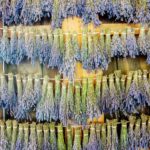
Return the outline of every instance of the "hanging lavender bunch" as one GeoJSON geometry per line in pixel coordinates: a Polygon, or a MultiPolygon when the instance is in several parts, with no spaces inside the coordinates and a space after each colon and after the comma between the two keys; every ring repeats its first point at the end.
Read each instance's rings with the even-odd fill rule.
{"type": "Polygon", "coordinates": [[[3,74],[0,75],[1,80],[0,93],[0,103],[2,108],[4,108],[9,109],[6,107],[8,107],[11,102],[10,102],[8,90],[8,86],[5,75],[3,74]]]}
{"type": "Polygon", "coordinates": [[[75,33],[73,33],[72,38],[72,43],[75,54],[75,58],[77,61],[81,61],[81,55],[80,48],[78,42],[78,35],[75,31],[75,33]]]}
{"type": "Polygon", "coordinates": [[[120,5],[121,2],[116,0],[114,1],[112,1],[112,6],[113,18],[114,16],[116,20],[120,20],[121,16],[120,13],[121,15],[121,6],[120,8],[121,4],[120,5]]]}
{"type": "Polygon", "coordinates": [[[3,14],[4,24],[9,25],[11,25],[14,21],[15,11],[14,11],[16,3],[16,0],[10,0],[12,1],[6,0],[3,14]]]}
{"type": "Polygon", "coordinates": [[[12,137],[12,120],[7,120],[6,123],[6,135],[8,143],[7,143],[10,150],[11,141],[12,137]]]}
{"type": "Polygon", "coordinates": [[[53,0],[43,0],[40,5],[41,5],[42,10],[43,14],[43,15],[46,19],[47,17],[50,18],[51,16],[52,11],[53,7],[53,0]]]}
{"type": "Polygon", "coordinates": [[[150,64],[150,39],[149,41],[150,37],[150,29],[149,29],[147,34],[146,35],[146,42],[147,46],[146,44],[147,50],[147,63],[150,64]]]}
{"type": "Polygon", "coordinates": [[[16,148],[14,149],[18,150],[23,149],[24,144],[23,146],[24,142],[24,135],[23,128],[23,124],[20,123],[19,126],[18,130],[18,134],[16,144],[16,148]]]}
{"type": "Polygon", "coordinates": [[[107,76],[103,76],[102,83],[102,92],[101,99],[99,101],[99,106],[101,113],[108,113],[109,112],[110,104],[111,104],[110,99],[109,101],[110,96],[107,80],[107,76]]]}
{"type": "Polygon", "coordinates": [[[16,64],[19,65],[23,59],[24,59],[26,54],[25,43],[24,31],[22,31],[22,28],[21,25],[17,31],[18,31],[17,48],[16,55],[16,64]]]}
{"type": "Polygon", "coordinates": [[[17,43],[18,43],[16,30],[14,26],[11,30],[10,45],[10,50],[8,56],[10,65],[11,64],[16,64],[17,52],[17,43]]]}
{"type": "Polygon", "coordinates": [[[111,61],[111,35],[109,30],[108,33],[106,35],[105,45],[105,49],[104,50],[108,58],[108,63],[112,62],[111,61]]]}
{"type": "Polygon", "coordinates": [[[81,57],[83,68],[86,68],[87,64],[88,54],[88,41],[87,28],[84,28],[82,34],[82,39],[81,52],[81,57]]]}
{"type": "Polygon", "coordinates": [[[10,110],[11,113],[14,113],[15,108],[17,105],[17,98],[15,90],[14,79],[13,75],[14,74],[10,73],[8,75],[8,96],[9,100],[8,98],[9,103],[8,101],[6,108],[7,106],[8,110],[10,110]]]}
{"type": "Polygon", "coordinates": [[[23,145],[23,149],[27,149],[28,148],[29,140],[29,134],[30,136],[29,131],[29,123],[25,123],[24,122],[23,127],[24,140],[23,143],[24,141],[23,145]]]}
{"type": "Polygon", "coordinates": [[[57,144],[58,148],[57,146],[58,150],[66,150],[66,147],[64,139],[63,130],[62,124],[59,124],[57,128],[58,135],[57,144]]]}
{"type": "Polygon", "coordinates": [[[15,120],[13,120],[13,128],[12,133],[11,144],[11,148],[10,149],[12,150],[16,148],[16,145],[18,133],[18,122],[15,120]]]}
{"type": "Polygon", "coordinates": [[[110,19],[114,17],[113,10],[113,2],[115,1],[110,0],[106,0],[105,4],[106,2],[106,14],[108,14],[108,18],[110,19]]]}
{"type": "Polygon", "coordinates": [[[0,132],[0,136],[1,134],[0,139],[0,149],[4,150],[8,150],[9,146],[9,143],[6,136],[5,123],[2,121],[0,121],[0,130],[1,128],[0,132]]]}
{"type": "Polygon", "coordinates": [[[82,94],[81,92],[82,100],[82,104],[81,102],[82,106],[81,104],[82,118],[82,124],[85,125],[86,125],[87,121],[87,113],[86,115],[87,107],[87,91],[88,85],[87,87],[88,83],[88,80],[84,78],[82,81],[82,92],[81,90],[82,94]]]}
{"type": "Polygon", "coordinates": [[[131,58],[134,58],[139,55],[138,47],[137,43],[136,38],[133,31],[131,31],[130,27],[127,31],[126,46],[128,54],[131,58]]]}
{"type": "Polygon", "coordinates": [[[117,32],[115,32],[112,38],[111,45],[111,57],[118,57],[123,56],[124,51],[123,53],[124,48],[123,50],[123,45],[121,44],[122,42],[120,36],[119,38],[119,33],[117,32]]]}
{"type": "Polygon", "coordinates": [[[43,130],[44,134],[43,141],[42,149],[44,150],[47,149],[51,149],[50,140],[49,128],[49,124],[45,123],[43,126],[43,130]]]}
{"type": "Polygon", "coordinates": [[[43,80],[42,89],[42,93],[41,98],[38,104],[37,103],[36,112],[36,119],[39,121],[44,121],[46,118],[49,122],[49,116],[47,119],[45,115],[44,116],[45,110],[45,105],[44,105],[47,94],[47,89],[48,83],[49,79],[48,81],[48,76],[45,76],[43,80]]]}
{"type": "Polygon", "coordinates": [[[140,147],[143,149],[148,149],[149,144],[148,146],[149,142],[149,136],[147,130],[147,126],[148,116],[143,114],[141,116],[142,122],[141,129],[140,142],[139,140],[140,144],[140,147]]]}
{"type": "Polygon", "coordinates": [[[107,1],[105,0],[100,0],[102,1],[98,1],[97,8],[97,12],[102,16],[104,16],[106,13],[106,7],[107,1]]]}
{"type": "Polygon", "coordinates": [[[68,119],[73,120],[74,118],[74,103],[75,105],[74,98],[73,87],[73,83],[70,81],[69,80],[68,86],[67,95],[66,99],[67,105],[66,115],[68,119]]]}
{"type": "Polygon", "coordinates": [[[58,0],[54,0],[53,2],[52,11],[51,17],[52,15],[51,19],[52,18],[51,20],[53,21],[51,22],[52,28],[60,28],[62,25],[62,21],[63,19],[61,15],[60,16],[60,11],[61,7],[60,9],[60,3],[62,3],[62,1],[58,0]]]}
{"type": "Polygon", "coordinates": [[[50,124],[50,141],[51,149],[53,150],[57,150],[57,142],[55,128],[55,123],[53,122],[51,123],[50,124]]]}
{"type": "Polygon", "coordinates": [[[141,54],[146,55],[148,50],[147,49],[146,37],[145,28],[141,28],[140,32],[137,43],[138,43],[138,47],[141,54]]]}
{"type": "Polygon", "coordinates": [[[117,113],[119,113],[120,103],[120,97],[117,92],[114,81],[114,77],[112,73],[110,76],[109,74],[109,89],[110,97],[108,101],[110,101],[110,104],[109,111],[111,115],[115,114],[116,116],[116,118],[119,114],[117,113]]]}
{"type": "Polygon", "coordinates": [[[64,83],[62,83],[62,87],[61,98],[60,104],[59,117],[60,120],[64,126],[67,126],[68,124],[67,120],[68,120],[67,104],[67,97],[66,84],[64,83]]]}
{"type": "Polygon", "coordinates": [[[102,149],[107,149],[106,142],[107,142],[107,138],[106,135],[107,137],[106,130],[106,124],[103,124],[101,130],[101,139],[102,145],[102,149]]]}
{"type": "Polygon", "coordinates": [[[133,22],[134,18],[135,9],[134,6],[133,6],[131,1],[129,0],[124,0],[120,2],[120,18],[121,16],[120,20],[122,21],[129,22],[127,23],[133,22]]]}
{"type": "MultiPolygon", "coordinates": [[[[35,35],[35,47],[34,46],[35,56],[40,59],[39,57],[40,57],[41,53],[40,53],[41,52],[41,48],[42,48],[42,39],[41,39],[41,35],[39,34],[39,32],[36,33],[36,35],[35,35]]],[[[40,60],[41,61],[41,60],[40,60]]],[[[40,62],[41,63],[41,62],[40,62]]]]}
{"type": "Polygon", "coordinates": [[[101,141],[98,140],[96,136],[95,126],[93,125],[91,125],[90,129],[90,133],[89,142],[86,149],[89,150],[96,150],[101,149],[101,141]]]}
{"type": "Polygon", "coordinates": [[[36,1],[32,1],[32,7],[31,14],[31,18],[33,23],[41,21],[41,20],[43,16],[43,14],[41,2],[40,0],[34,0],[36,1]]]}
{"type": "Polygon", "coordinates": [[[67,129],[67,150],[72,150],[73,143],[71,142],[73,142],[72,139],[73,141],[72,132],[72,128],[71,127],[67,127],[66,131],[67,129]]]}
{"type": "Polygon", "coordinates": [[[95,26],[97,26],[101,24],[100,20],[99,19],[98,13],[95,7],[94,2],[93,0],[86,0],[88,1],[84,1],[84,11],[82,17],[83,20],[85,24],[87,24],[91,22],[93,22],[95,26]]]}
{"type": "Polygon", "coordinates": [[[33,24],[32,15],[33,5],[31,1],[29,0],[24,0],[23,3],[23,5],[20,16],[21,20],[22,23],[26,25],[28,25],[29,23],[29,25],[33,24]]]}
{"type": "Polygon", "coordinates": [[[37,57],[37,53],[35,51],[35,37],[33,29],[30,29],[28,33],[28,30],[25,34],[25,43],[26,55],[29,61],[30,60],[31,60],[31,64],[34,65],[35,63],[35,61],[37,57]]]}
{"type": "Polygon", "coordinates": [[[38,146],[37,137],[36,127],[36,123],[33,122],[30,126],[30,135],[29,139],[28,150],[37,150],[38,146]]]}
{"type": "Polygon", "coordinates": [[[111,120],[106,120],[107,124],[107,131],[106,144],[107,149],[110,150],[112,149],[112,143],[113,145],[112,140],[112,124],[111,120]]]}
{"type": "Polygon", "coordinates": [[[42,149],[43,139],[43,135],[44,137],[43,132],[43,125],[41,124],[37,124],[36,126],[37,140],[37,149],[41,150],[42,149]]]}
{"type": "MultiPolygon", "coordinates": [[[[34,98],[34,94],[33,81],[32,75],[28,75],[28,77],[26,85],[24,89],[23,88],[23,93],[21,97],[22,98],[18,100],[18,104],[16,112],[15,118],[19,120],[25,119],[29,120],[28,119],[30,120],[31,118],[30,113],[33,109],[35,105],[36,101],[34,98]]],[[[18,88],[20,88],[19,86],[18,88]]]]}
{"type": "Polygon", "coordinates": [[[81,150],[81,129],[79,128],[75,128],[75,135],[73,144],[73,148],[71,149],[76,150],[81,150]]]}
{"type": "Polygon", "coordinates": [[[41,46],[39,52],[39,59],[41,64],[47,65],[49,62],[49,60],[51,56],[50,57],[51,52],[51,48],[49,42],[46,32],[44,32],[46,31],[42,32],[42,38],[41,36],[42,40],[41,38],[42,42],[41,40],[41,46]]]}
{"type": "Polygon", "coordinates": [[[0,55],[1,58],[4,62],[9,63],[9,55],[8,55],[10,51],[10,42],[8,37],[8,33],[7,29],[8,31],[7,27],[3,27],[3,35],[1,39],[0,55]]]}
{"type": "Polygon", "coordinates": [[[62,29],[60,29],[59,32],[59,47],[60,50],[61,52],[63,58],[65,54],[65,44],[64,33],[62,29]]]}
{"type": "Polygon", "coordinates": [[[50,58],[48,63],[48,67],[57,68],[59,69],[62,63],[62,56],[60,48],[60,47],[59,43],[60,45],[59,38],[59,29],[55,29],[53,33],[53,35],[54,37],[52,46],[51,51],[50,58]]]}
{"type": "Polygon", "coordinates": [[[90,70],[94,70],[95,68],[95,63],[94,59],[96,56],[96,55],[93,42],[93,37],[91,33],[89,33],[88,38],[88,56],[86,62],[86,66],[82,66],[84,67],[84,69],[90,70]]]}
{"type": "Polygon", "coordinates": [[[89,142],[89,132],[88,128],[85,127],[85,129],[83,129],[83,137],[82,146],[83,150],[86,150],[87,148],[87,146],[89,142]]]}
{"type": "Polygon", "coordinates": [[[75,105],[73,106],[75,106],[74,110],[74,114],[75,116],[74,117],[75,121],[77,124],[81,124],[82,122],[82,116],[81,101],[81,95],[80,94],[81,90],[79,84],[76,84],[75,87],[75,105]]]}
{"type": "Polygon", "coordinates": [[[73,46],[71,42],[72,36],[70,33],[67,33],[66,36],[66,47],[65,54],[63,60],[63,62],[60,68],[59,72],[62,74],[63,74],[64,77],[68,77],[71,81],[74,77],[75,69],[76,64],[75,53],[73,49],[73,46]]]}
{"type": "Polygon", "coordinates": [[[119,149],[119,141],[117,131],[117,119],[114,119],[112,123],[112,149],[119,149]]]}
{"type": "Polygon", "coordinates": [[[128,141],[127,145],[128,143],[128,147],[126,148],[131,149],[135,149],[135,140],[134,127],[136,119],[137,118],[133,116],[129,116],[129,120],[130,124],[129,123],[129,127],[128,131],[129,129],[128,134],[128,138],[127,143],[128,141]]]}
{"type": "Polygon", "coordinates": [[[123,150],[127,149],[128,142],[127,139],[128,136],[126,135],[128,134],[127,127],[127,121],[123,120],[121,122],[121,131],[120,144],[120,149],[123,150]]]}
{"type": "Polygon", "coordinates": [[[87,116],[92,122],[94,118],[98,118],[100,115],[99,109],[97,103],[95,92],[94,86],[93,79],[90,79],[89,77],[88,81],[87,96],[87,101],[86,99],[87,103],[87,116]]]}

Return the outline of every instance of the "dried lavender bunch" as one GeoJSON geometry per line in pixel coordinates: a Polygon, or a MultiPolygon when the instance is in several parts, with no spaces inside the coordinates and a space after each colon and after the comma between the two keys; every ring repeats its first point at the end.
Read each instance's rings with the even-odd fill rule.
{"type": "Polygon", "coordinates": [[[73,144],[73,148],[71,149],[76,150],[81,150],[81,129],[79,128],[75,128],[75,135],[73,144]]]}
{"type": "Polygon", "coordinates": [[[110,75],[109,76],[109,89],[110,97],[108,101],[110,101],[110,104],[109,111],[112,116],[114,113],[117,118],[119,114],[118,115],[119,111],[120,105],[120,97],[117,92],[117,90],[115,86],[114,75],[112,74],[110,75]]]}
{"type": "Polygon", "coordinates": [[[59,47],[60,50],[61,52],[63,58],[65,54],[65,44],[64,33],[62,29],[60,29],[59,32],[59,47]]]}
{"type": "Polygon", "coordinates": [[[7,106],[8,110],[10,110],[11,113],[14,113],[15,108],[17,105],[17,98],[15,89],[14,78],[12,73],[9,73],[8,76],[8,96],[9,100],[8,98],[9,103],[8,101],[6,108],[7,106]]]}
{"type": "Polygon", "coordinates": [[[114,17],[115,17],[113,13],[113,1],[112,0],[108,0],[104,3],[106,3],[106,12],[108,15],[109,20],[110,19],[114,17]]]}
{"type": "Polygon", "coordinates": [[[50,124],[50,141],[51,149],[53,150],[57,150],[57,142],[55,130],[55,123],[53,122],[51,123],[50,124]]]}
{"type": "Polygon", "coordinates": [[[53,4],[53,0],[43,0],[40,5],[41,5],[42,10],[43,14],[43,16],[47,18],[47,17],[50,18],[51,16],[52,11],[53,7],[52,8],[53,4]]]}
{"type": "Polygon", "coordinates": [[[18,123],[15,119],[13,122],[13,127],[12,125],[13,128],[12,133],[11,144],[11,148],[10,149],[12,150],[16,148],[16,145],[18,133],[18,123]]]}
{"type": "Polygon", "coordinates": [[[147,49],[147,63],[150,64],[150,40],[149,42],[150,36],[150,29],[149,29],[147,34],[146,35],[146,39],[147,47],[146,45],[147,49]]]}
{"type": "Polygon", "coordinates": [[[59,124],[57,128],[58,135],[57,144],[58,148],[57,146],[58,150],[66,150],[66,147],[64,139],[63,129],[62,124],[59,124]]]}
{"type": "Polygon", "coordinates": [[[66,112],[67,110],[66,114],[68,119],[73,120],[74,118],[74,103],[75,105],[74,98],[73,84],[70,80],[68,84],[67,96],[66,97],[67,108],[66,112]]]}
{"type": "MultiPolygon", "coordinates": [[[[27,82],[23,90],[21,98],[20,96],[19,99],[16,113],[15,118],[19,120],[25,119],[30,120],[31,118],[30,113],[33,109],[35,105],[36,101],[36,99],[34,99],[34,95],[33,80],[32,75],[28,75],[27,80],[27,82]]],[[[17,87],[20,88],[22,87],[17,87]]],[[[19,88],[18,90],[20,90],[19,88]]]]}
{"type": "Polygon", "coordinates": [[[21,24],[22,23],[26,25],[28,25],[29,23],[29,25],[33,24],[32,19],[32,12],[33,8],[32,10],[33,7],[32,2],[29,0],[25,0],[27,1],[23,1],[23,5],[20,16],[21,20],[21,24]]]}
{"type": "Polygon", "coordinates": [[[51,21],[52,28],[58,28],[62,26],[62,19],[63,21],[60,11],[60,6],[61,8],[60,3],[61,2],[63,1],[58,0],[54,0],[53,3],[52,12],[51,17],[52,15],[52,23],[51,21]]]}
{"type": "Polygon", "coordinates": [[[147,130],[147,126],[148,116],[143,114],[142,113],[141,118],[142,122],[141,129],[140,142],[139,140],[140,144],[140,147],[143,149],[148,149],[149,145],[148,146],[149,142],[149,136],[147,130]]]}
{"type": "Polygon", "coordinates": [[[104,49],[106,52],[105,56],[106,54],[108,58],[108,63],[112,62],[111,61],[111,35],[109,30],[106,35],[105,45],[105,49],[104,49]]]}
{"type": "Polygon", "coordinates": [[[41,48],[39,52],[39,59],[41,64],[48,65],[51,52],[51,46],[50,46],[48,38],[46,32],[45,31],[41,33],[43,34],[40,36],[42,36],[41,39],[42,39],[41,44],[41,48]]]}
{"type": "Polygon", "coordinates": [[[16,64],[17,52],[17,43],[18,43],[16,30],[14,26],[11,30],[10,45],[10,50],[8,54],[8,62],[11,64],[16,64]]]}
{"type": "Polygon", "coordinates": [[[9,143],[6,136],[5,123],[2,121],[0,121],[0,130],[1,128],[0,132],[0,136],[1,134],[0,139],[0,149],[4,150],[8,150],[9,148],[9,143]]]}
{"type": "Polygon", "coordinates": [[[122,46],[124,46],[120,43],[122,43],[120,36],[119,38],[119,33],[117,32],[115,32],[112,38],[111,45],[111,57],[118,57],[123,56],[123,50],[124,50],[122,46]]]}
{"type": "Polygon", "coordinates": [[[18,33],[17,45],[17,49],[16,56],[17,54],[16,59],[16,63],[18,66],[25,57],[26,53],[25,39],[24,32],[23,30],[22,32],[22,28],[21,25],[17,31],[18,33]]]}
{"type": "Polygon", "coordinates": [[[128,131],[129,129],[128,134],[128,138],[127,143],[128,141],[127,145],[128,143],[127,147],[128,145],[127,149],[134,149],[135,147],[135,138],[134,127],[136,119],[137,118],[133,116],[129,116],[129,120],[130,124],[129,123],[129,127],[128,131]]]}
{"type": "Polygon", "coordinates": [[[102,1],[98,1],[97,5],[96,9],[97,7],[97,12],[102,16],[104,16],[106,13],[106,7],[107,1],[105,0],[100,0],[102,1]]]}
{"type": "Polygon", "coordinates": [[[121,18],[121,14],[120,16],[121,12],[121,11],[120,3],[122,2],[116,0],[114,1],[112,1],[112,6],[113,18],[114,16],[116,20],[120,20],[121,18]]]}
{"type": "MultiPolygon", "coordinates": [[[[6,134],[7,140],[8,144],[7,142],[8,146],[12,145],[11,144],[12,134],[12,121],[11,120],[7,120],[6,123],[6,134]]],[[[10,148],[11,147],[9,147],[9,148],[10,148]]]]}
{"type": "Polygon", "coordinates": [[[60,75],[56,75],[55,78],[55,119],[58,120],[59,118],[60,102],[61,100],[61,81],[60,83],[61,76],[60,75]]]}
{"type": "Polygon", "coordinates": [[[112,149],[119,149],[119,140],[117,132],[117,119],[114,119],[112,123],[112,149]]]}
{"type": "Polygon", "coordinates": [[[72,128],[71,127],[67,127],[66,131],[67,129],[67,150],[72,150],[73,142],[72,128]]]}
{"type": "Polygon", "coordinates": [[[36,61],[37,56],[35,52],[35,37],[33,29],[30,29],[28,33],[28,30],[25,34],[25,44],[26,46],[25,47],[26,51],[26,55],[29,61],[30,60],[31,60],[31,64],[35,65],[33,64],[35,64],[35,59],[36,61]]]}
{"type": "Polygon", "coordinates": [[[82,91],[81,95],[82,101],[81,105],[82,117],[82,124],[85,125],[86,125],[87,121],[87,113],[86,115],[87,107],[87,91],[88,85],[87,87],[88,83],[88,81],[85,77],[82,81],[82,89],[81,93],[82,91]]]}
{"type": "Polygon", "coordinates": [[[72,38],[72,43],[75,54],[75,58],[77,61],[81,61],[81,52],[78,41],[78,35],[75,31],[75,33],[73,33],[72,38]]]}
{"type": "Polygon", "coordinates": [[[138,47],[137,43],[136,38],[133,31],[129,28],[127,31],[126,46],[128,54],[131,58],[134,58],[139,55],[138,47]]]}
{"type": "Polygon", "coordinates": [[[73,106],[75,106],[74,110],[74,114],[75,116],[74,117],[75,121],[77,124],[81,124],[82,122],[82,116],[81,101],[81,94],[80,96],[81,89],[79,84],[76,84],[75,87],[75,105],[73,106]]]}
{"type": "Polygon", "coordinates": [[[146,37],[145,28],[141,28],[139,36],[137,41],[139,50],[141,54],[146,55],[148,50],[147,49],[146,37]]]}
{"type": "Polygon", "coordinates": [[[49,124],[45,123],[43,126],[43,130],[44,134],[42,148],[43,150],[46,149],[51,149],[50,139],[50,135],[49,131],[50,133],[49,128],[49,124]]]}
{"type": "Polygon", "coordinates": [[[107,131],[106,144],[107,149],[110,150],[112,149],[112,124],[111,120],[106,120],[107,124],[107,131]]]}
{"type": "Polygon", "coordinates": [[[104,124],[102,125],[101,134],[101,139],[102,145],[102,149],[105,149],[103,150],[107,149],[107,145],[106,147],[107,141],[107,137],[106,128],[106,124],[104,124]]]}
{"type": "Polygon", "coordinates": [[[41,20],[43,16],[43,14],[41,2],[40,0],[34,0],[36,1],[32,1],[32,7],[31,14],[32,22],[37,22],[41,21],[41,20]]]}
{"type": "MultiPolygon", "coordinates": [[[[47,94],[47,89],[48,83],[49,79],[48,81],[48,76],[44,76],[42,87],[42,95],[40,100],[38,104],[37,103],[36,112],[36,119],[39,121],[45,121],[43,120],[47,119],[44,114],[45,112],[45,103],[44,105],[47,94]]],[[[49,121],[49,118],[48,119],[49,121]]]]}
{"type": "Polygon", "coordinates": [[[7,108],[11,102],[10,102],[8,90],[8,86],[5,75],[3,74],[0,75],[1,80],[0,81],[1,81],[0,90],[0,103],[2,108],[6,108],[7,110],[7,108]]]}
{"type": "Polygon", "coordinates": [[[75,69],[76,64],[75,53],[73,49],[73,46],[71,40],[72,42],[72,35],[69,33],[67,33],[66,36],[66,46],[65,53],[63,57],[63,62],[59,70],[60,73],[62,73],[64,77],[68,77],[71,81],[74,77],[75,69]]]}
{"type": "Polygon", "coordinates": [[[38,148],[37,134],[36,129],[36,123],[32,122],[34,123],[30,124],[30,134],[29,139],[28,150],[37,150],[38,148]]]}
{"type": "Polygon", "coordinates": [[[85,24],[87,24],[91,22],[93,22],[95,26],[97,26],[101,24],[100,20],[99,19],[98,13],[94,4],[94,1],[92,0],[86,0],[88,1],[84,1],[84,10],[83,8],[84,11],[82,17],[83,20],[85,24]]]}
{"type": "Polygon", "coordinates": [[[89,142],[89,132],[88,128],[85,127],[85,129],[83,129],[83,138],[82,145],[82,149],[85,150],[87,149],[87,146],[89,142]]]}
{"type": "Polygon", "coordinates": [[[23,149],[27,149],[28,148],[29,140],[29,135],[30,137],[29,130],[29,123],[25,123],[23,124],[23,128],[24,140],[23,149]]]}
{"type": "Polygon", "coordinates": [[[19,126],[18,130],[18,134],[16,144],[16,148],[14,149],[18,150],[23,149],[24,143],[24,134],[23,130],[24,132],[23,128],[23,124],[20,123],[19,126]]]}
{"type": "Polygon", "coordinates": [[[5,62],[8,63],[9,63],[9,57],[8,56],[10,55],[8,55],[10,51],[10,42],[8,38],[8,33],[7,29],[8,31],[7,27],[4,27],[3,30],[3,35],[1,39],[0,54],[1,59],[5,62]]]}
{"type": "Polygon", "coordinates": [[[67,89],[65,88],[67,88],[65,83],[62,83],[61,99],[60,104],[59,114],[59,118],[63,125],[66,126],[67,126],[68,122],[67,123],[68,118],[67,105],[67,89]]]}
{"type": "Polygon", "coordinates": [[[40,150],[42,150],[43,140],[43,135],[44,137],[43,132],[43,125],[41,124],[37,124],[36,127],[37,141],[37,148],[40,150]]]}
{"type": "Polygon", "coordinates": [[[89,77],[88,81],[87,96],[87,101],[86,99],[87,103],[87,117],[91,120],[93,121],[94,118],[98,118],[100,114],[99,109],[97,103],[95,92],[94,83],[93,84],[93,79],[90,79],[89,77]]]}
{"type": "Polygon", "coordinates": [[[100,143],[99,139],[97,139],[95,127],[95,125],[91,125],[90,129],[90,133],[89,142],[86,148],[88,150],[96,150],[101,149],[101,141],[100,143]]]}
{"type": "Polygon", "coordinates": [[[81,52],[81,57],[83,68],[86,68],[87,64],[88,54],[88,41],[87,28],[84,28],[82,32],[82,39],[81,52]]]}
{"type": "Polygon", "coordinates": [[[59,69],[62,63],[62,56],[59,44],[60,43],[59,40],[59,29],[55,29],[53,32],[53,36],[54,36],[53,42],[51,50],[50,58],[48,63],[48,67],[57,68],[59,69]]]}
{"type": "Polygon", "coordinates": [[[121,131],[120,144],[120,149],[122,150],[127,149],[128,142],[127,139],[128,135],[127,137],[128,133],[127,124],[127,121],[123,120],[121,122],[121,131]]]}

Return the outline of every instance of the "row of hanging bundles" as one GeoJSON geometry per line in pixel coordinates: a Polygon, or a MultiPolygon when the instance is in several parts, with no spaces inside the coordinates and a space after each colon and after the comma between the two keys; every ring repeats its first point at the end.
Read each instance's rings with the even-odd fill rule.
{"type": "Polygon", "coordinates": [[[89,71],[98,69],[107,70],[108,66],[111,61],[111,58],[115,57],[120,58],[128,57],[135,58],[141,55],[147,56],[147,63],[150,64],[150,29],[146,30],[145,28],[141,28],[138,36],[136,37],[134,31],[130,28],[126,30],[121,32],[121,36],[119,32],[114,32],[113,36],[110,31],[102,31],[99,33],[91,32],[87,32],[87,27],[83,28],[83,32],[79,35],[79,33],[65,33],[60,29],[55,29],[54,31],[41,29],[41,30],[33,28],[23,30],[23,27],[17,27],[19,28],[13,27],[9,30],[5,26],[3,30],[3,35],[0,41],[0,56],[1,62],[6,62],[4,63],[18,65],[25,59],[30,60],[33,65],[38,60],[42,64],[49,68],[57,68],[60,74],[63,74],[64,77],[68,77],[70,79],[74,78],[76,64],[79,60],[82,64],[84,69],[89,71]],[[80,44],[79,42],[79,36],[82,37],[80,44]]]}
{"type": "Polygon", "coordinates": [[[27,149],[32,150],[86,150],[110,150],[114,149],[118,150],[125,149],[123,150],[136,149],[146,149],[150,148],[150,117],[142,114],[141,118],[137,118],[133,116],[129,116],[129,120],[122,120],[118,123],[117,119],[111,120],[107,120],[105,124],[92,124],[84,127],[76,126],[69,126],[64,128],[61,124],[55,125],[55,123],[51,123],[37,124],[35,122],[29,123],[28,122],[24,123],[19,123],[15,120],[9,120],[5,122],[0,121],[0,148],[4,150],[10,150],[14,149],[19,150],[27,149]],[[120,130],[118,133],[118,129],[120,130]]]}
{"type": "Polygon", "coordinates": [[[1,74],[0,77],[0,105],[2,109],[5,109],[7,114],[12,117],[18,120],[33,120],[33,112],[35,115],[36,121],[41,122],[45,121],[49,122],[54,121],[59,121],[65,126],[73,123],[74,124],[85,125],[89,122],[98,121],[99,117],[103,114],[107,114],[114,118],[124,116],[128,116],[132,114],[138,115],[142,113],[149,114],[148,109],[150,106],[150,80],[148,71],[140,71],[129,72],[128,76],[121,74],[121,71],[115,71],[115,73],[108,76],[102,75],[97,76],[96,79],[91,78],[87,78],[80,80],[63,82],[58,74],[53,81],[48,76],[44,76],[44,78],[40,78],[39,74],[23,76],[19,74],[14,76],[11,72],[7,75],[1,74]]]}
{"type": "Polygon", "coordinates": [[[27,1],[19,0],[1,0],[0,3],[0,15],[2,16],[4,24],[8,25],[15,24],[27,24],[31,25],[37,22],[39,22],[46,18],[51,19],[51,23],[53,28],[56,28],[61,27],[62,23],[64,19],[70,17],[74,17],[74,16],[82,18],[85,24],[92,22],[96,25],[100,25],[101,23],[99,16],[104,16],[110,19],[113,19],[130,23],[130,22],[137,23],[141,23],[145,24],[150,22],[150,4],[149,0],[120,0],[122,1],[114,0],[73,0],[75,1],[67,0],[69,1],[63,0],[25,0],[27,1]]]}

